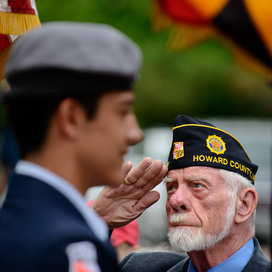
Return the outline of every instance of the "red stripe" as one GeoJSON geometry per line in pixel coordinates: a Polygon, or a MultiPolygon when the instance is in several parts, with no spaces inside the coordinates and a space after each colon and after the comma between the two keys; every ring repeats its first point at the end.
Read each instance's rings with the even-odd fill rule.
{"type": "MultiPolygon", "coordinates": [[[[196,9],[194,5],[190,3],[186,0],[159,0],[160,5],[163,10],[172,20],[185,23],[196,24],[204,24],[208,23],[208,20],[196,9]]],[[[204,0],[199,0],[202,1],[204,0]]]]}
{"type": "Polygon", "coordinates": [[[10,42],[7,36],[8,35],[0,34],[0,53],[7,48],[10,44],[10,42]]]}
{"type": "Polygon", "coordinates": [[[8,0],[8,6],[12,7],[11,8],[11,12],[16,13],[22,13],[31,14],[35,14],[35,10],[32,8],[30,0],[8,0]]]}

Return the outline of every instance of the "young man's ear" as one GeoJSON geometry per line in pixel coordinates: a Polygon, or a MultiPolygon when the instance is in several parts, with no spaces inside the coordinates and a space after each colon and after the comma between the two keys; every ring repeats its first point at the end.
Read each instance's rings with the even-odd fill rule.
{"type": "Polygon", "coordinates": [[[245,221],[249,218],[256,208],[257,206],[258,200],[258,196],[257,192],[254,188],[250,187],[249,188],[243,189],[238,195],[236,210],[236,212],[234,220],[237,224],[241,223],[245,221]]]}
{"type": "Polygon", "coordinates": [[[86,119],[86,114],[83,108],[75,99],[71,98],[67,98],[63,100],[62,100],[57,109],[56,116],[56,120],[59,132],[66,138],[71,140],[76,139],[79,135],[78,133],[80,128],[86,119]]]}

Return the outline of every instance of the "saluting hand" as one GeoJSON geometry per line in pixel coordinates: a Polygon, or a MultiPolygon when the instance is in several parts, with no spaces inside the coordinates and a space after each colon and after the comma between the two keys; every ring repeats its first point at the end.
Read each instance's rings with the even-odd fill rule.
{"type": "Polygon", "coordinates": [[[127,224],[138,217],[149,207],[159,200],[160,196],[158,192],[151,190],[159,184],[164,179],[167,174],[167,167],[163,165],[162,160],[157,160],[152,164],[151,158],[144,158],[132,171],[132,162],[127,162],[122,168],[122,174],[124,178],[124,182],[116,188],[113,188],[106,186],[99,195],[95,201],[92,207],[103,219],[108,225],[109,229],[119,228],[127,224]]]}

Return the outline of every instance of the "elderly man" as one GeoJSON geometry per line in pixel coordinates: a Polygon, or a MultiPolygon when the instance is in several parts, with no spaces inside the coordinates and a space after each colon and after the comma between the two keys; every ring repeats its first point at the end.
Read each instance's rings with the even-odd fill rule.
{"type": "MultiPolygon", "coordinates": [[[[9,179],[8,193],[0,212],[0,271],[5,272],[31,271],[70,272],[88,271],[99,272],[118,271],[116,255],[110,244],[107,225],[93,211],[87,208],[83,196],[89,187],[97,185],[107,185],[115,187],[122,183],[131,168],[131,163],[126,164],[122,171],[123,157],[129,145],[141,140],[142,134],[132,110],[134,96],[132,85],[138,76],[138,71],[141,61],[141,53],[136,44],[117,30],[107,25],[80,23],[49,23],[17,39],[6,66],[6,76],[11,88],[4,96],[3,100],[6,105],[8,118],[17,140],[22,158],[17,164],[9,179]]],[[[158,199],[158,194],[148,192],[165,177],[167,170],[159,160],[150,167],[151,159],[147,159],[129,174],[141,182],[137,195],[138,201],[127,213],[131,220],[158,199]]],[[[129,185],[123,184],[118,190],[126,190],[129,185]]],[[[110,228],[116,226],[109,223],[110,228]]]]}
{"type": "Polygon", "coordinates": [[[210,124],[196,120],[187,116],[178,116],[175,121],[175,125],[173,129],[173,141],[169,156],[168,165],[169,172],[165,182],[168,196],[166,206],[169,225],[169,240],[174,250],[178,252],[187,252],[189,256],[175,253],[135,253],[128,256],[120,263],[121,272],[145,271],[160,272],[158,271],[210,272],[271,271],[271,264],[264,255],[257,240],[254,236],[254,225],[255,211],[257,204],[258,196],[254,186],[255,175],[258,167],[252,163],[248,155],[238,140],[228,133],[215,127],[210,124]]]}

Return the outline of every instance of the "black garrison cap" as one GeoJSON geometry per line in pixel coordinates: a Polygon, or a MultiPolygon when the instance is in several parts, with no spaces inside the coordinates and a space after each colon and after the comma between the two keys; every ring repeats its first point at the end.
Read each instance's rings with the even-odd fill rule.
{"type": "Polygon", "coordinates": [[[83,95],[94,93],[100,93],[111,90],[126,90],[131,89],[131,85],[138,77],[138,70],[142,61],[141,51],[135,43],[122,33],[109,25],[89,23],[54,22],[43,24],[42,28],[36,29],[18,38],[13,47],[6,66],[5,75],[12,89],[2,97],[2,101],[7,103],[24,99],[56,96],[83,95]]]}
{"type": "Polygon", "coordinates": [[[178,169],[193,166],[205,166],[219,168],[231,171],[239,174],[250,180],[252,184],[254,184],[256,171],[257,173],[258,166],[252,163],[247,153],[239,141],[230,134],[208,123],[194,119],[188,116],[179,115],[175,120],[175,123],[173,129],[173,140],[168,159],[168,170],[178,169]]]}

